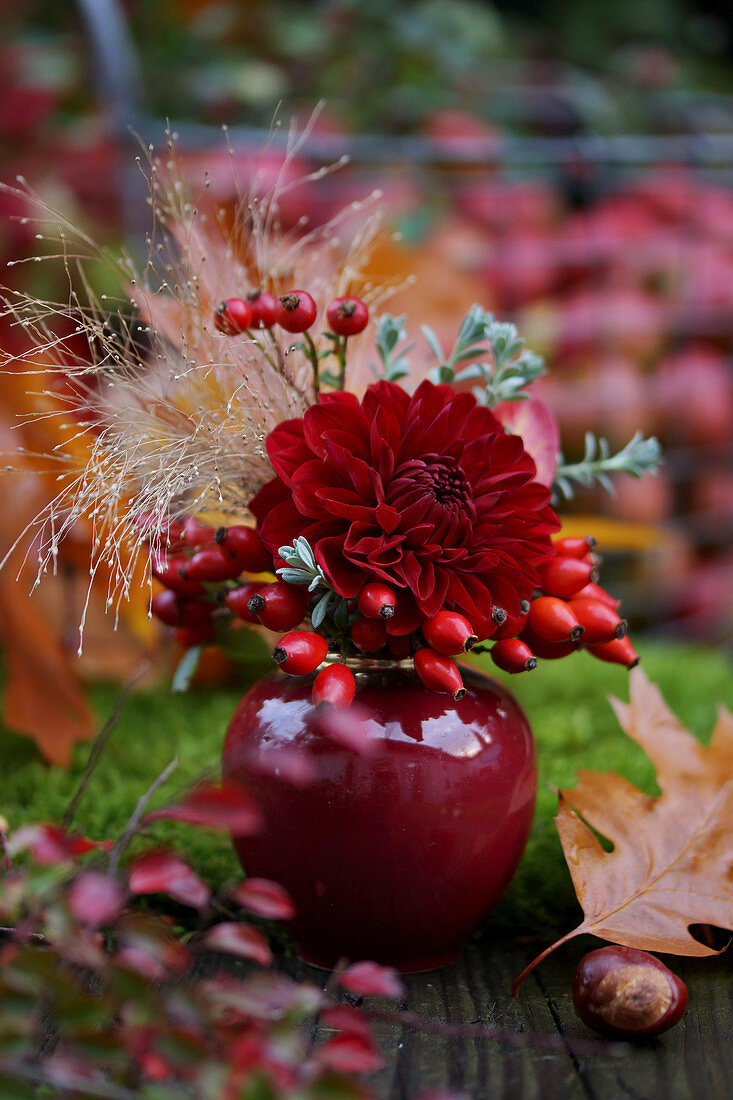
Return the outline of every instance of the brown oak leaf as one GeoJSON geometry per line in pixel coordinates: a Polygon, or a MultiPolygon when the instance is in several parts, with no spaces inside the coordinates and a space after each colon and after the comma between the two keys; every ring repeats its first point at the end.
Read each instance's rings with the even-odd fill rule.
{"type": "Polygon", "coordinates": [[[642,747],[655,766],[661,796],[647,796],[618,774],[580,771],[576,787],[561,791],[556,825],[584,918],[581,924],[539,955],[515,981],[514,991],[536,964],[561,944],[585,932],[624,946],[680,955],[703,956],[718,953],[691,936],[690,925],[705,924],[733,930],[733,715],[721,706],[709,745],[704,746],[685,728],[667,706],[657,688],[638,667],[630,672],[630,704],[610,700],[624,731],[642,747]],[[614,849],[606,852],[595,833],[609,839],[614,849]]]}

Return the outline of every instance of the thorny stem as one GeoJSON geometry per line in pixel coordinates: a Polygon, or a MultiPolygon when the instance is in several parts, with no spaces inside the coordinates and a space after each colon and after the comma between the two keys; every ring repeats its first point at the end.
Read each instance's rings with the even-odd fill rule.
{"type": "Polygon", "coordinates": [[[283,373],[286,373],[285,361],[280,344],[271,329],[267,329],[266,332],[275,350],[277,357],[279,368],[283,373]]]}
{"type": "Polygon", "coordinates": [[[313,368],[313,373],[314,391],[316,402],[320,394],[320,382],[318,353],[312,338],[309,332],[305,330],[304,335],[307,347],[307,353],[313,368]]]}
{"type": "Polygon", "coordinates": [[[279,364],[276,364],[268,353],[265,348],[259,341],[251,329],[246,329],[246,334],[253,344],[258,347],[267,361],[273,369],[282,371],[283,365],[281,358],[279,364]]]}
{"type": "Polygon", "coordinates": [[[286,361],[280,344],[272,331],[268,329],[267,334],[274,348],[277,358],[277,364],[272,364],[290,386],[297,390],[301,397],[305,398],[305,392],[303,387],[297,383],[286,361]]]}
{"type": "Polygon", "coordinates": [[[109,864],[109,873],[116,872],[119,860],[136,833],[150,801],[155,794],[168,780],[178,766],[178,758],[174,758],[159,775],[144,794],[140,797],[124,831],[110,855],[109,864]]]}
{"type": "Polygon", "coordinates": [[[338,387],[342,392],[345,388],[346,370],[346,354],[347,336],[339,339],[335,348],[339,364],[338,387]]]}
{"type": "Polygon", "coordinates": [[[143,661],[123,685],[115,699],[111,710],[104,724],[94,740],[83,772],[76,790],[65,813],[62,823],[64,829],[68,831],[71,826],[81,799],[97,766],[108,741],[118,722],[120,715],[130,693],[135,684],[151,667],[148,661],[143,661]]]}

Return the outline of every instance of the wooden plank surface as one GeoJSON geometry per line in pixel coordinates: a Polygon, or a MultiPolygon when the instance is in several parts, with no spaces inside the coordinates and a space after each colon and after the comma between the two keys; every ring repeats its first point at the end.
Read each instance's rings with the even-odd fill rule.
{"type": "MultiPolygon", "coordinates": [[[[595,1042],[593,1034],[576,1018],[569,989],[578,960],[599,943],[588,940],[572,943],[543,963],[542,968],[528,979],[516,999],[510,995],[511,981],[533,954],[532,949],[502,940],[469,946],[458,963],[439,971],[404,978],[408,996],[395,1012],[396,1021],[380,1021],[375,1028],[386,1064],[369,1082],[380,1100],[415,1100],[425,1089],[459,1089],[475,1100],[615,1100],[729,1100],[733,1095],[733,954],[707,960],[667,959],[674,970],[687,982],[691,998],[687,1012],[678,1026],[657,1040],[641,1044],[595,1042]],[[416,1013],[429,1022],[501,1028],[520,1035],[545,1037],[550,1045],[517,1047],[494,1039],[420,1032],[397,1021],[408,1013],[416,1013]]],[[[328,975],[298,963],[294,972],[323,986],[328,975]]]]}

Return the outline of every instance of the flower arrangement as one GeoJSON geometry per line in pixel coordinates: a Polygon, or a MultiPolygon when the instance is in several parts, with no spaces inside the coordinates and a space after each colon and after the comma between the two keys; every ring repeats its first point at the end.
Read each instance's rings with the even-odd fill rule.
{"type": "MultiPolygon", "coordinates": [[[[285,632],[272,654],[284,672],[299,675],[315,672],[330,650],[344,658],[361,654],[392,660],[411,659],[425,687],[460,698],[465,691],[454,657],[487,642],[494,663],[511,674],[534,669],[538,658],[562,658],[584,645],[595,657],[632,667],[638,662],[617,603],[600,585],[593,538],[550,538],[560,529],[551,487],[570,492],[570,477],[600,476],[617,467],[640,475],[660,460],[656,441],[636,438],[620,457],[603,453],[596,468],[557,467],[552,447],[556,429],[549,410],[525,390],[544,368],[541,360],[526,350],[513,325],[500,323],[476,304],[463,319],[453,351],[445,358],[433,332],[424,331],[437,363],[412,393],[400,383],[410,376],[404,321],[385,314],[377,325],[378,378],[360,398],[344,389],[349,339],[367,329],[369,309],[358,297],[344,296],[327,305],[327,349],[319,351],[310,333],[319,313],[308,291],[289,291],[276,298],[258,288],[247,298],[229,298],[216,308],[214,324],[228,337],[262,342],[265,329],[283,357],[274,328],[303,337],[292,346],[311,362],[315,400],[301,416],[281,422],[266,437],[266,451],[274,472],[247,504],[257,524],[210,527],[193,518],[168,530],[170,556],[154,563],[155,575],[167,588],[152,599],[153,614],[176,629],[179,642],[192,647],[213,639],[229,625],[226,616],[285,632]],[[514,403],[528,399],[524,438],[515,430],[514,403]],[[275,571],[279,579],[265,584],[241,578],[243,572],[275,571]],[[535,462],[530,449],[538,447],[548,453],[535,462]],[[331,355],[337,360],[338,372],[326,369],[331,355]]],[[[314,702],[348,706],[354,696],[354,675],[337,660],[321,669],[313,688],[314,702]]]]}
{"type": "MultiPolygon", "coordinates": [[[[480,644],[500,668],[515,673],[583,647],[599,658],[632,666],[637,660],[615,600],[599,586],[594,539],[560,538],[556,504],[573,486],[623,469],[639,476],[660,463],[658,442],[637,436],[616,456],[589,434],[584,462],[569,466],[558,460],[559,437],[552,413],[527,390],[545,369],[541,359],[525,348],[516,328],[475,305],[465,314],[450,354],[424,325],[428,358],[409,340],[405,318],[384,314],[370,324],[370,314],[387,292],[364,281],[359,268],[381,228],[373,196],[307,233],[279,228],[278,205],[288,182],[258,196],[256,177],[234,220],[201,212],[178,180],[170,181],[176,160],[171,142],[167,166],[151,159],[149,177],[156,223],[144,276],[123,260],[126,296],[115,303],[53,305],[16,293],[9,306],[33,340],[25,359],[32,371],[42,353],[46,368],[58,343],[49,318],[61,312],[87,339],[90,354],[78,363],[58,362],[67,389],[58,411],[66,420],[68,446],[55,448],[61,489],[37,525],[40,572],[54,563],[60,541],[81,516],[92,524],[92,578],[103,562],[109,579],[108,605],[129,596],[131,572],[143,551],[162,590],[151,594],[151,610],[191,652],[183,667],[188,676],[204,643],[223,641],[246,622],[284,633],[272,655],[285,673],[314,672],[329,652],[343,659],[363,653],[395,661],[410,659],[426,687],[460,698],[464,688],[454,657],[480,644]],[[377,380],[365,385],[367,367],[377,380]]],[[[346,705],[355,686],[350,668],[336,660],[323,667],[314,686],[315,701],[346,705]]],[[[78,254],[67,245],[71,226],[60,226],[66,264],[94,256],[93,243],[76,233],[78,254]]],[[[298,153],[293,139],[284,165],[298,153]]]]}

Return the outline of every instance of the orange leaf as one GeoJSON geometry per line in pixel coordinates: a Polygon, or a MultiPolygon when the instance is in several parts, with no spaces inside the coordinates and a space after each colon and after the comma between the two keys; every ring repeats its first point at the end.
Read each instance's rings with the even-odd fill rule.
{"type": "MultiPolygon", "coordinates": [[[[48,762],[64,766],[70,764],[73,743],[93,737],[95,730],[94,716],[86,700],[71,659],[37,601],[31,597],[32,565],[23,560],[28,544],[21,542],[0,574],[0,637],[7,669],[7,681],[3,696],[2,716],[6,726],[14,731],[32,737],[48,762]]],[[[17,473],[0,481],[0,505],[4,519],[0,534],[0,559],[10,550],[15,536],[25,528],[37,511],[42,494],[39,479],[31,473],[17,473]]],[[[0,439],[4,424],[0,413],[0,439]]]]}
{"type": "Polygon", "coordinates": [[[585,912],[582,923],[535,959],[514,983],[514,991],[538,962],[559,945],[584,932],[623,946],[681,955],[704,956],[718,953],[693,938],[688,928],[697,923],[733,930],[733,716],[721,706],[709,746],[704,746],[686,730],[665,703],[657,687],[637,668],[630,673],[630,704],[610,700],[624,731],[644,749],[656,768],[660,797],[647,796],[618,774],[581,771],[576,788],[561,791],[556,823],[577,896],[585,912]],[[613,851],[606,852],[594,834],[599,833],[613,843],[613,851]]]}
{"type": "Polygon", "coordinates": [[[95,732],[95,720],[73,669],[71,660],[47,621],[21,585],[8,572],[0,576],[0,638],[3,644],[7,669],[7,682],[3,702],[3,720],[10,729],[29,736],[35,741],[47,761],[65,767],[70,763],[72,746],[78,741],[91,739],[95,732]]]}

